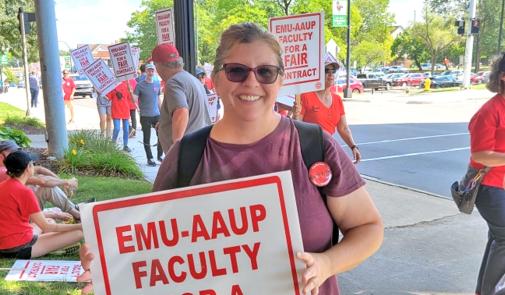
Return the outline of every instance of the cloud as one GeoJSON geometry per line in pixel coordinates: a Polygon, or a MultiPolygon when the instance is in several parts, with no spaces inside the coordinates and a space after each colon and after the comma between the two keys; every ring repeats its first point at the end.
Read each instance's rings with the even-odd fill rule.
{"type": "Polygon", "coordinates": [[[133,12],[140,9],[140,4],[141,0],[56,0],[55,6],[57,22],[58,38],[65,46],[61,45],[59,46],[75,48],[77,44],[104,43],[112,43],[120,38],[125,36],[128,30],[127,23],[133,12]]]}

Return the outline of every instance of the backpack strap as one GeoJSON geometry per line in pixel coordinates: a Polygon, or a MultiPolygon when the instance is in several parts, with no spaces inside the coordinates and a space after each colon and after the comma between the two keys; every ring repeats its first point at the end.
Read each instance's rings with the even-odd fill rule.
{"type": "Polygon", "coordinates": [[[177,187],[184,187],[188,186],[195,172],[197,167],[201,160],[212,126],[210,125],[193,132],[185,135],[181,140],[180,145],[178,158],[177,179],[177,187]]]}

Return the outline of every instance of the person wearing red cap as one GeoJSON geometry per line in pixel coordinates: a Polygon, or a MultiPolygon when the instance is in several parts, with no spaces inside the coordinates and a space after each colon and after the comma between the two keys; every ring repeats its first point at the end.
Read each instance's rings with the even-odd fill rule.
{"type": "Polygon", "coordinates": [[[160,110],[159,131],[159,139],[164,152],[167,153],[173,143],[181,139],[186,134],[194,131],[211,124],[210,119],[205,101],[207,97],[203,86],[198,79],[183,69],[184,63],[176,48],[169,44],[160,44],[153,49],[152,54],[152,60],[156,67],[157,72],[165,82],[165,86],[164,99],[160,110]]]}
{"type": "Polygon", "coordinates": [[[341,97],[332,91],[332,87],[335,83],[335,75],[340,66],[335,58],[331,54],[327,53],[325,57],[325,89],[320,91],[311,92],[305,93],[301,95],[301,106],[295,105],[295,118],[299,119],[303,121],[320,125],[326,131],[332,135],[337,131],[346,144],[350,147],[354,158],[354,162],[358,163],[361,158],[360,152],[354,140],[350,129],[347,123],[344,108],[341,97]]]}

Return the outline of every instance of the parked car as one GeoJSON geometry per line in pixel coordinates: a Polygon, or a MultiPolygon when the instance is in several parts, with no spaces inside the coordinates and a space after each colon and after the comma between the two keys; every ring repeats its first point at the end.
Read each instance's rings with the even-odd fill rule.
{"type": "MultiPolygon", "coordinates": [[[[454,87],[458,87],[462,86],[462,82],[455,79],[454,78],[453,76],[449,75],[446,75],[442,76],[438,76],[431,78],[431,84],[430,88],[439,88],[454,87]]],[[[425,81],[424,81],[420,83],[420,88],[424,88],[425,81]]]]}
{"type": "Polygon", "coordinates": [[[423,73],[410,73],[400,78],[395,80],[394,83],[395,86],[400,86],[404,87],[409,86],[418,86],[424,81],[425,77],[423,73]]]}
{"type": "Polygon", "coordinates": [[[23,80],[19,80],[18,85],[17,83],[17,88],[25,88],[25,81],[23,80]]]}
{"type": "Polygon", "coordinates": [[[474,85],[481,84],[483,79],[483,77],[478,75],[479,74],[473,73],[471,73],[470,80],[471,84],[474,85]]]}
{"type": "Polygon", "coordinates": [[[76,90],[74,94],[74,96],[89,97],[94,98],[92,97],[97,97],[93,86],[90,80],[84,75],[75,74],[71,74],[70,77],[73,79],[76,86],[76,90]]]}
{"type": "Polygon", "coordinates": [[[480,71],[476,74],[479,75],[481,78],[482,83],[488,83],[489,81],[489,77],[490,71],[480,71]]]}
{"type": "MultiPolygon", "coordinates": [[[[350,86],[352,93],[360,93],[360,94],[364,92],[364,87],[362,83],[358,80],[355,78],[350,78],[350,86]]],[[[334,86],[333,85],[331,91],[343,92],[343,89],[347,88],[347,83],[346,78],[339,78],[336,82],[334,86]]]]}
{"type": "Polygon", "coordinates": [[[372,89],[376,90],[385,89],[387,88],[386,83],[383,78],[385,77],[384,73],[380,72],[371,72],[367,73],[361,73],[357,75],[357,79],[362,83],[364,88],[367,89],[372,89]]]}
{"type": "Polygon", "coordinates": [[[392,73],[385,75],[384,78],[383,78],[386,84],[386,89],[390,89],[394,84],[394,81],[397,79],[402,77],[406,75],[407,74],[401,73],[392,73]]]}

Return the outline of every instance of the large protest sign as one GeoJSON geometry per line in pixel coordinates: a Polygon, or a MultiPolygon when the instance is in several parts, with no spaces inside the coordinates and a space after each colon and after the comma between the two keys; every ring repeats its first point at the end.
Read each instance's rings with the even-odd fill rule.
{"type": "Polygon", "coordinates": [[[181,295],[256,294],[301,295],[298,277],[304,267],[295,257],[295,253],[303,249],[290,171],[278,173],[202,185],[85,205],[81,210],[85,238],[95,256],[91,266],[95,294],[162,294],[181,295]]]}
{"type": "Polygon", "coordinates": [[[5,280],[10,281],[53,281],[72,282],[76,282],[76,277],[83,273],[80,261],[69,261],[47,260],[16,260],[6,277],[5,280]]]}
{"type": "Polygon", "coordinates": [[[217,121],[218,115],[218,100],[219,98],[217,94],[208,94],[207,97],[207,108],[210,118],[211,122],[214,123],[217,121]]]}
{"type": "Polygon", "coordinates": [[[93,63],[94,59],[91,52],[90,48],[87,44],[76,49],[71,51],[71,56],[75,67],[78,72],[82,73],[84,69],[93,63]]]}
{"type": "Polygon", "coordinates": [[[136,47],[131,47],[131,52],[134,63],[134,68],[137,69],[139,68],[140,56],[140,48],[136,47]]]}
{"type": "Polygon", "coordinates": [[[122,81],[132,79],[136,77],[136,65],[133,58],[130,46],[128,43],[119,43],[108,47],[109,52],[111,61],[113,66],[114,72],[119,81],[122,81]]]}
{"type": "Polygon", "coordinates": [[[324,51],[324,14],[322,13],[315,13],[291,16],[272,18],[269,21],[269,31],[275,35],[281,46],[283,54],[283,60],[285,69],[283,86],[278,95],[298,94],[306,92],[321,90],[324,86],[324,67],[322,59],[324,51]]]}
{"type": "Polygon", "coordinates": [[[174,17],[173,11],[170,7],[170,9],[165,9],[156,11],[156,24],[158,44],[169,43],[167,44],[175,45],[174,17]]]}
{"type": "Polygon", "coordinates": [[[85,69],[84,73],[92,83],[99,95],[105,95],[111,91],[117,86],[118,82],[115,77],[113,73],[103,60],[98,59],[85,69]]]}

